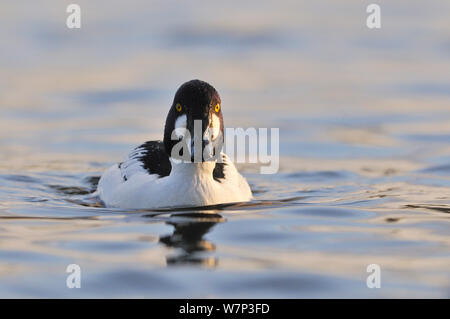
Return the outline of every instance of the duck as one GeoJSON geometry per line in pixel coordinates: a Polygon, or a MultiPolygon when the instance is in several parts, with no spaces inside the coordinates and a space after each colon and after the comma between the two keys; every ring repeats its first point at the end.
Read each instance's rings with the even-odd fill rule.
{"type": "Polygon", "coordinates": [[[239,172],[228,156],[223,152],[224,136],[224,129],[221,98],[215,88],[207,82],[195,79],[182,84],[177,90],[166,118],[162,140],[148,141],[133,149],[125,160],[110,167],[103,173],[99,180],[96,193],[106,207],[129,209],[151,209],[201,207],[223,204],[247,202],[253,199],[252,191],[247,181],[239,172]]]}

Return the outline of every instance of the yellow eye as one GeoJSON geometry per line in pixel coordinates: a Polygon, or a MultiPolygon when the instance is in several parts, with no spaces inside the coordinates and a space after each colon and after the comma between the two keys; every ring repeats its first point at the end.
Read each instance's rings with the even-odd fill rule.
{"type": "Polygon", "coordinates": [[[220,110],[220,105],[218,104],[216,104],[215,108],[215,112],[219,112],[220,110]]]}
{"type": "Polygon", "coordinates": [[[176,104],[176,109],[179,113],[180,112],[182,111],[182,107],[181,104],[177,103],[179,104],[176,104]]]}

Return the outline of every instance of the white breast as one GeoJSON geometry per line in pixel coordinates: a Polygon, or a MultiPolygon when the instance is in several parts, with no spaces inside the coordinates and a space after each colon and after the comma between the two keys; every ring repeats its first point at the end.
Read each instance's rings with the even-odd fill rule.
{"type": "Polygon", "coordinates": [[[109,207],[137,209],[150,209],[172,207],[187,207],[213,205],[225,203],[244,202],[252,199],[252,193],[246,180],[241,176],[227,156],[224,153],[224,178],[218,181],[213,178],[213,172],[216,162],[190,163],[172,163],[172,169],[169,176],[163,177],[148,174],[145,170],[137,171],[125,181],[121,175],[120,167],[116,165],[109,168],[100,179],[97,191],[102,201],[109,207]]]}

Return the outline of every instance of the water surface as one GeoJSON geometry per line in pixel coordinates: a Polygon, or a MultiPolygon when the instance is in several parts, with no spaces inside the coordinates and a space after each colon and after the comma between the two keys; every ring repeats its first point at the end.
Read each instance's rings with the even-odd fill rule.
{"type": "Polygon", "coordinates": [[[168,1],[131,1],[113,5],[108,1],[78,1],[82,9],[82,29],[70,30],[65,27],[65,3],[54,1],[17,1],[0,4],[0,191],[0,297],[268,297],[272,298],[333,297],[450,297],[450,30],[448,21],[449,3],[445,1],[408,1],[407,8],[403,2],[379,1],[382,9],[382,30],[370,30],[365,27],[365,4],[359,1],[261,1],[182,4],[168,1]],[[165,116],[177,86],[194,77],[211,82],[221,94],[226,127],[278,127],[280,131],[280,173],[262,176],[253,164],[239,165],[254,191],[255,199],[253,203],[174,211],[136,211],[107,209],[84,198],[94,190],[99,176],[110,164],[121,161],[133,147],[147,140],[162,138],[165,116]],[[66,288],[66,266],[75,263],[82,268],[82,289],[66,288]],[[368,264],[381,266],[381,289],[369,289],[366,285],[368,264]]]}

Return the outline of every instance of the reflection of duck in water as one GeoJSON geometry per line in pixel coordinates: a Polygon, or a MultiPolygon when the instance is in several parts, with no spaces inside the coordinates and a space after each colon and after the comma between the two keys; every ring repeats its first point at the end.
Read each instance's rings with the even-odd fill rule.
{"type": "Polygon", "coordinates": [[[215,245],[209,241],[203,239],[203,236],[209,232],[215,224],[226,221],[220,214],[192,213],[194,214],[185,214],[173,216],[173,220],[166,223],[175,227],[173,234],[160,237],[159,241],[169,247],[179,248],[183,251],[176,255],[167,257],[167,265],[188,264],[199,264],[208,267],[215,267],[217,264],[217,259],[213,257],[203,256],[204,251],[205,252],[215,251],[215,245]]]}

